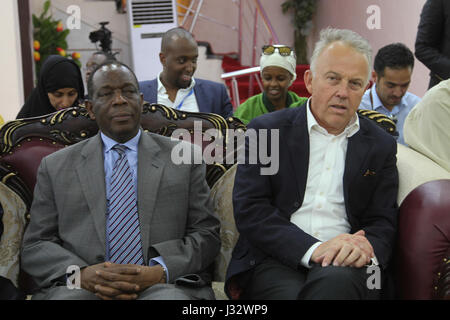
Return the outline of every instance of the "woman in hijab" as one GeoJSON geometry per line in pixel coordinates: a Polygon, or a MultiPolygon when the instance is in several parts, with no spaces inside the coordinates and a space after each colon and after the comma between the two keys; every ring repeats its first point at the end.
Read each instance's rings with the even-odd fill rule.
{"type": "Polygon", "coordinates": [[[78,105],[81,100],[84,96],[84,87],[80,69],[74,61],[58,55],[51,55],[45,61],[41,68],[37,86],[33,91],[16,117],[16,119],[34,117],[48,114],[58,110],[78,105]]]}
{"type": "Polygon", "coordinates": [[[296,107],[301,105],[307,101],[307,98],[299,97],[296,93],[287,90],[296,79],[296,59],[294,51],[290,47],[283,45],[267,45],[262,47],[262,52],[260,60],[260,66],[263,92],[251,97],[239,106],[234,114],[234,116],[240,119],[244,124],[248,124],[253,118],[263,114],[287,108],[296,107]]]}

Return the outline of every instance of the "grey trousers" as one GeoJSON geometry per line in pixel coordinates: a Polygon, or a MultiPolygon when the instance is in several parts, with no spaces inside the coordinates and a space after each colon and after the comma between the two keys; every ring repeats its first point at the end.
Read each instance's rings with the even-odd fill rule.
{"type": "Polygon", "coordinates": [[[379,299],[381,290],[374,288],[372,289],[367,285],[368,279],[372,274],[367,273],[367,268],[335,267],[334,266],[322,267],[319,265],[315,265],[310,269],[295,270],[273,259],[269,258],[256,266],[242,298],[254,300],[293,300],[297,299],[308,300],[342,300],[379,299]]]}
{"type": "MultiPolygon", "coordinates": [[[[213,290],[209,287],[206,286],[201,288],[190,288],[182,286],[178,286],[173,284],[156,284],[140,293],[137,300],[200,300],[198,299],[214,300],[215,298],[213,290]]],[[[32,296],[32,300],[101,300],[93,293],[83,289],[69,289],[65,286],[55,286],[40,291],[32,296]]]]}

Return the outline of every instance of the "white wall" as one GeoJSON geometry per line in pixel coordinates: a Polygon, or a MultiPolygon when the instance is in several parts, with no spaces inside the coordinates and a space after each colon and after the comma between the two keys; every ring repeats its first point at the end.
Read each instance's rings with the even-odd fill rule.
{"type": "MultiPolygon", "coordinates": [[[[129,38],[128,33],[127,14],[117,14],[114,1],[71,0],[51,0],[51,11],[54,19],[60,20],[64,23],[65,29],[67,26],[66,22],[69,16],[67,12],[68,7],[72,5],[76,5],[80,8],[81,20],[81,25],[80,29],[72,29],[66,39],[69,46],[69,52],[77,51],[81,53],[81,61],[83,68],[93,52],[97,51],[96,46],[89,39],[90,32],[100,29],[99,22],[106,21],[110,23],[106,26],[112,33],[112,47],[114,52],[119,51],[119,54],[116,56],[119,61],[131,66],[131,60],[129,38]]],[[[37,15],[41,14],[45,0],[30,0],[30,11],[37,15]]],[[[101,50],[100,45],[97,50],[101,50]]]]}
{"type": "MultiPolygon", "coordinates": [[[[51,0],[53,17],[65,22],[68,16],[66,10],[71,5],[76,5],[80,7],[82,24],[80,30],[72,30],[67,38],[70,51],[76,50],[81,52],[81,61],[84,66],[88,58],[95,48],[88,38],[89,33],[99,28],[99,21],[111,21],[107,27],[113,32],[113,48],[120,50],[119,60],[131,66],[131,59],[127,20],[126,14],[117,14],[114,1],[70,0],[51,0]]],[[[198,41],[205,41],[210,43],[214,52],[220,54],[238,52],[238,32],[222,25],[210,22],[200,17],[193,32],[195,37],[198,41]]],[[[293,45],[293,32],[290,15],[284,15],[281,11],[281,4],[285,0],[260,0],[279,38],[279,42],[289,45],[293,45]]],[[[201,14],[220,22],[237,28],[239,20],[237,3],[230,0],[206,0],[202,6],[201,14]]],[[[220,62],[215,61],[203,60],[204,55],[200,54],[199,66],[195,76],[221,82],[220,75],[220,62]]],[[[45,0],[30,0],[31,13],[40,14],[45,0]]],[[[248,64],[252,60],[248,49],[243,62],[248,64]]],[[[249,46],[252,40],[251,35],[245,35],[246,42],[249,46]]]]}
{"type": "MultiPolygon", "coordinates": [[[[309,40],[309,50],[311,51],[321,29],[329,26],[354,30],[370,41],[375,54],[382,46],[395,42],[402,42],[414,52],[414,44],[421,11],[426,0],[317,0],[317,9],[314,20],[314,28],[309,40]],[[368,30],[367,21],[370,15],[365,12],[370,5],[377,5],[380,9],[381,29],[368,30]]],[[[238,51],[238,32],[217,24],[209,22],[200,17],[194,30],[194,34],[197,40],[210,42],[213,51],[220,54],[238,51]]],[[[292,14],[282,14],[281,5],[285,0],[260,0],[279,38],[279,42],[289,45],[293,45],[294,41],[293,37],[292,14]]],[[[206,16],[229,25],[238,26],[238,5],[231,0],[209,0],[204,2],[201,13],[206,16]]],[[[419,96],[423,96],[427,89],[429,78],[429,70],[416,58],[411,85],[409,90],[419,96]]],[[[248,49],[243,58],[244,64],[248,64],[251,60],[248,49]]],[[[246,43],[251,43],[252,38],[245,34],[246,43]]]]}
{"type": "Polygon", "coordinates": [[[206,50],[205,46],[200,45],[198,48],[199,54],[197,67],[196,71],[194,75],[197,78],[209,80],[219,82],[226,83],[221,78],[221,74],[223,73],[222,64],[222,59],[216,58],[207,58],[206,50]]]}
{"type": "MultiPolygon", "coordinates": [[[[375,53],[383,46],[389,43],[401,41],[413,50],[421,10],[426,0],[317,0],[318,6],[314,21],[315,25],[310,40],[310,51],[317,39],[319,30],[330,25],[335,27],[352,29],[368,39],[372,45],[375,53]],[[381,29],[369,30],[366,23],[369,15],[365,12],[369,5],[378,5],[381,11],[381,29]]],[[[110,21],[108,27],[113,33],[113,48],[120,50],[119,60],[131,65],[131,59],[128,35],[127,16],[116,12],[114,1],[70,0],[52,0],[53,14],[64,21],[68,18],[66,12],[67,7],[74,4],[80,6],[82,23],[80,30],[72,30],[68,38],[71,49],[81,51],[83,67],[95,47],[88,38],[90,32],[99,28],[99,21],[110,21]]],[[[238,32],[222,25],[210,22],[200,17],[193,32],[197,41],[206,41],[211,44],[213,52],[220,54],[238,52],[238,32]]],[[[282,14],[281,5],[285,0],[260,0],[279,38],[278,42],[293,45],[293,37],[292,14],[282,14]]],[[[4,73],[8,75],[7,81],[2,79],[8,86],[2,85],[0,89],[15,97],[8,105],[21,105],[22,82],[18,80],[20,64],[20,52],[15,53],[10,50],[1,50],[0,54],[7,57],[0,60],[10,72],[4,73]]],[[[238,27],[238,6],[235,0],[208,0],[204,2],[201,14],[227,25],[238,27]]],[[[14,0],[6,0],[0,21],[2,39],[8,48],[18,48],[18,28],[12,19],[18,15],[12,13],[14,0]]],[[[428,69],[417,60],[410,90],[421,97],[426,92],[428,81],[428,69]]],[[[199,60],[199,67],[195,76],[220,81],[220,69],[216,60],[211,67],[206,60],[199,60]]],[[[32,13],[40,14],[44,0],[31,0],[30,4],[32,13]]],[[[247,53],[244,60],[251,61],[247,53]]],[[[1,110],[1,114],[5,117],[5,111],[1,110]]],[[[247,37],[247,43],[253,39],[247,37]]],[[[17,109],[10,114],[17,113],[17,109]]],[[[204,58],[202,53],[200,59],[204,58]]]]}
{"type": "Polygon", "coordinates": [[[5,121],[13,120],[24,103],[23,94],[23,81],[20,42],[20,36],[18,16],[18,6],[16,0],[2,0],[2,10],[0,10],[0,36],[2,49],[0,49],[0,68],[1,72],[0,81],[0,97],[2,97],[2,102],[0,108],[0,113],[5,121]]]}
{"type": "MultiPolygon", "coordinates": [[[[193,32],[197,41],[205,41],[210,43],[214,53],[220,54],[237,53],[239,48],[238,46],[239,36],[238,28],[239,24],[239,6],[237,1],[229,0],[208,0],[204,2],[200,12],[201,16],[198,19],[193,32]],[[209,20],[207,19],[213,19],[216,23],[209,20]]],[[[294,40],[294,33],[291,21],[292,14],[282,14],[281,5],[285,0],[260,0],[261,4],[269,19],[280,43],[293,46],[294,40]]],[[[252,51],[254,20],[254,11],[249,12],[248,8],[254,8],[253,0],[243,0],[243,10],[247,15],[242,24],[243,33],[241,36],[244,42],[242,49],[243,53],[242,62],[245,65],[251,65],[252,59],[252,51]]],[[[268,39],[268,33],[262,22],[261,17],[258,17],[258,35],[257,44],[263,39],[268,39]]],[[[257,48],[256,66],[259,62],[259,53],[260,48],[257,48]]]]}
{"type": "MultiPolygon", "coordinates": [[[[353,30],[369,40],[372,46],[375,55],[380,48],[390,43],[397,42],[402,42],[414,52],[414,46],[421,10],[426,0],[317,0],[318,6],[314,22],[314,32],[312,36],[312,43],[317,40],[320,29],[330,26],[338,28],[344,28],[353,30]],[[367,8],[371,5],[377,5],[380,9],[380,29],[369,30],[367,24],[367,20],[371,14],[366,14],[367,8]]],[[[422,98],[428,87],[429,76],[428,75],[429,71],[423,64],[416,59],[412,80],[409,90],[422,98]]]]}

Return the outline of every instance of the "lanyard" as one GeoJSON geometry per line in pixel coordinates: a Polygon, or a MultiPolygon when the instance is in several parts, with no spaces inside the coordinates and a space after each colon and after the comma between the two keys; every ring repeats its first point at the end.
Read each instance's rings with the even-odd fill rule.
{"type": "Polygon", "coordinates": [[[374,110],[373,101],[372,91],[370,88],[369,95],[370,95],[371,109],[374,110]]]}
{"type": "Polygon", "coordinates": [[[188,94],[184,97],[180,103],[176,108],[178,110],[180,110],[183,104],[187,98],[193,94],[194,90],[193,87],[188,94]]]}

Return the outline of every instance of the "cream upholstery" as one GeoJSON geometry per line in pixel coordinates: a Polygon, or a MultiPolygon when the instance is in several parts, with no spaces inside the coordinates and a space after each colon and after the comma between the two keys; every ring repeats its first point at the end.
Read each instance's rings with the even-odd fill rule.
{"type": "Polygon", "coordinates": [[[3,183],[0,182],[0,201],[4,212],[3,217],[4,232],[0,241],[0,275],[9,279],[17,286],[20,267],[19,264],[20,248],[26,222],[26,207],[24,202],[19,196],[3,183]]]}
{"type": "Polygon", "coordinates": [[[223,175],[214,185],[211,190],[211,197],[213,202],[213,206],[221,221],[221,228],[220,235],[222,243],[220,252],[215,261],[213,281],[213,288],[218,300],[228,299],[224,292],[224,285],[226,270],[231,257],[232,252],[239,235],[235,225],[233,213],[232,194],[237,164],[235,164],[223,174],[223,175]]]}
{"type": "Polygon", "coordinates": [[[397,165],[399,173],[399,182],[398,203],[399,207],[403,201],[410,192],[423,183],[434,180],[443,179],[450,179],[450,173],[428,158],[412,149],[398,143],[397,161],[397,165]]]}

